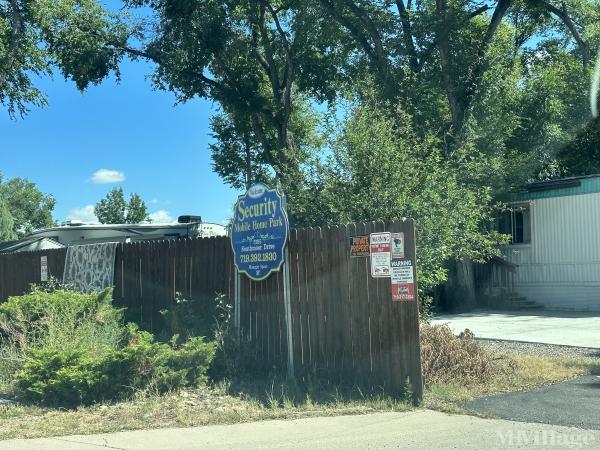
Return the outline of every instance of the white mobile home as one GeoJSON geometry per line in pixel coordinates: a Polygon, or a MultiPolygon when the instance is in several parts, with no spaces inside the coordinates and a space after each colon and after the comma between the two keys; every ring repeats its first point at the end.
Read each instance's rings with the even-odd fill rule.
{"type": "Polygon", "coordinates": [[[86,224],[79,221],[70,221],[59,226],[36,230],[21,240],[9,242],[0,243],[0,254],[27,251],[35,251],[53,248],[62,248],[76,245],[109,242],[126,242],[152,240],[179,239],[184,238],[227,236],[227,228],[219,224],[202,222],[200,216],[180,216],[177,223],[161,224],[86,224]]]}
{"type": "Polygon", "coordinates": [[[513,288],[516,293],[549,309],[560,309],[600,311],[600,175],[593,175],[540,182],[529,184],[525,192],[511,196],[509,204],[512,209],[500,219],[500,231],[512,235],[512,242],[504,251],[507,261],[518,266],[514,273],[513,288]]]}

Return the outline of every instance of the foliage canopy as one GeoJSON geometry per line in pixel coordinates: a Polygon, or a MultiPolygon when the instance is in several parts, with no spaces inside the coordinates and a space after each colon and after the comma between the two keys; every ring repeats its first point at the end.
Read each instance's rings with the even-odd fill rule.
{"type": "Polygon", "coordinates": [[[145,203],[138,194],[134,193],[130,196],[129,202],[125,201],[123,190],[122,188],[114,188],[108,193],[106,197],[102,199],[95,205],[94,210],[96,216],[101,224],[130,224],[143,222],[148,220],[148,214],[147,207],[145,203]]]}

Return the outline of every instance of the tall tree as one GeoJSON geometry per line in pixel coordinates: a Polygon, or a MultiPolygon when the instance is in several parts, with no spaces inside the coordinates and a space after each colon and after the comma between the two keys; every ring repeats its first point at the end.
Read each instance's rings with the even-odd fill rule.
{"type": "MultiPolygon", "coordinates": [[[[446,262],[450,259],[470,258],[476,260],[484,260],[497,252],[498,244],[504,242],[503,237],[493,230],[494,207],[490,189],[484,186],[475,187],[465,183],[460,173],[461,168],[443,158],[439,139],[432,135],[423,140],[414,133],[411,117],[399,108],[391,112],[389,106],[379,102],[364,100],[352,108],[332,142],[332,155],[319,172],[316,196],[312,208],[306,212],[307,218],[314,218],[313,224],[329,223],[334,224],[379,219],[398,220],[404,217],[414,218],[417,224],[418,266],[421,287],[424,293],[446,279],[446,262]],[[397,126],[399,117],[403,126],[397,126]]],[[[480,161],[474,160],[464,163],[472,173],[486,172],[480,161]]]]}
{"type": "MultiPolygon", "coordinates": [[[[335,54],[338,50],[336,46],[313,42],[312,29],[316,27],[331,28],[331,22],[317,15],[314,6],[292,1],[266,0],[252,1],[244,0],[222,1],[218,0],[177,2],[165,0],[127,0],[127,4],[133,7],[149,6],[154,13],[154,25],[141,40],[141,47],[115,45],[130,56],[144,58],[157,63],[153,78],[156,88],[173,91],[181,102],[197,96],[215,100],[229,118],[245,118],[236,122],[238,136],[248,135],[250,129],[256,144],[256,163],[265,163],[284,184],[292,185],[297,179],[303,159],[299,132],[293,119],[294,112],[298,107],[298,90],[308,91],[315,85],[325,84],[326,75],[335,76],[335,71],[328,71],[324,54],[335,54]],[[312,83],[314,79],[324,83],[312,83]]],[[[320,94],[325,95],[326,89],[319,89],[320,94]]]]}
{"type": "Polygon", "coordinates": [[[256,181],[265,181],[269,178],[268,163],[264,160],[261,145],[250,123],[241,119],[234,120],[230,115],[218,114],[211,119],[211,128],[214,141],[209,146],[213,163],[213,169],[222,179],[233,187],[239,189],[246,188],[256,181]]]}
{"type": "MultiPolygon", "coordinates": [[[[518,63],[518,53],[534,41],[543,41],[558,37],[562,46],[578,59],[581,66],[587,70],[590,62],[590,50],[598,40],[595,24],[600,17],[594,0],[496,0],[489,2],[466,0],[453,1],[443,0],[416,2],[409,0],[384,1],[378,0],[317,0],[323,11],[339,24],[339,32],[330,37],[341,41],[351,40],[363,63],[362,67],[372,76],[383,98],[399,103],[416,118],[426,112],[424,120],[418,120],[416,124],[433,125],[440,136],[444,136],[449,152],[469,141],[463,134],[472,132],[471,125],[478,100],[498,93],[498,83],[489,83],[489,78],[494,78],[498,64],[493,62],[499,55],[494,53],[493,48],[506,27],[512,27],[513,49],[504,53],[504,65],[518,63]]],[[[350,66],[357,67],[355,58],[348,61],[350,66]]]]}
{"type": "Polygon", "coordinates": [[[109,192],[105,198],[100,200],[94,207],[94,212],[100,223],[107,224],[139,223],[148,220],[147,208],[144,202],[138,194],[134,193],[130,196],[129,202],[125,201],[123,188],[114,188],[109,192]]]}
{"type": "Polygon", "coordinates": [[[0,0],[0,103],[5,106],[11,117],[25,114],[31,106],[44,106],[47,102],[46,96],[35,84],[35,80],[43,75],[50,75],[55,67],[67,78],[72,79],[80,90],[84,90],[90,83],[100,83],[112,70],[118,75],[118,64],[121,54],[114,50],[113,44],[126,42],[132,32],[119,17],[106,11],[99,0],[0,0]]]}
{"type": "Polygon", "coordinates": [[[149,220],[147,207],[145,203],[142,199],[137,193],[133,193],[130,198],[129,202],[126,209],[125,219],[125,223],[138,223],[149,220]]]}
{"type": "Polygon", "coordinates": [[[0,241],[15,240],[17,236],[14,230],[14,220],[7,205],[2,196],[0,196],[0,241]]]}
{"type": "Polygon", "coordinates": [[[13,218],[13,230],[17,237],[22,237],[36,229],[48,227],[54,225],[52,214],[55,204],[55,200],[52,195],[42,193],[38,188],[35,183],[22,178],[12,178],[3,184],[0,176],[0,196],[4,198],[5,203],[13,218]]]}

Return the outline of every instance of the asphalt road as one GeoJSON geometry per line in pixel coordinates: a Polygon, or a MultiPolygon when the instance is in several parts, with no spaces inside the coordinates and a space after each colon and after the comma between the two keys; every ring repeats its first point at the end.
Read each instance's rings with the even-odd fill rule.
{"type": "Polygon", "coordinates": [[[59,438],[0,441],[0,449],[23,450],[35,449],[58,450],[106,448],[119,449],[272,449],[377,449],[381,448],[424,449],[539,449],[557,448],[600,449],[600,431],[539,424],[522,423],[502,420],[493,420],[461,415],[450,415],[434,411],[420,409],[401,413],[378,413],[365,415],[311,418],[295,420],[277,420],[231,425],[225,425],[180,429],[160,429],[85,436],[68,436],[59,438]]]}
{"type": "Polygon", "coordinates": [[[463,405],[465,409],[499,418],[523,422],[533,422],[556,425],[576,427],[586,429],[600,430],[600,376],[586,376],[578,379],[549,386],[530,391],[499,394],[467,402],[463,405]]]}

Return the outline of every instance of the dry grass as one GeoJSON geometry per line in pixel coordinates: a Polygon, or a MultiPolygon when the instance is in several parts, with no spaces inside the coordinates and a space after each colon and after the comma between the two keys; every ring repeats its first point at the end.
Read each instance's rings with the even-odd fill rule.
{"type": "Polygon", "coordinates": [[[163,395],[142,393],[128,402],[84,407],[72,411],[28,406],[17,406],[0,412],[0,439],[45,437],[75,434],[86,434],[169,427],[182,427],[237,423],[270,419],[289,419],[313,416],[325,416],[372,413],[378,411],[402,411],[412,408],[407,404],[384,394],[363,395],[359,390],[350,396],[335,389],[313,393],[314,397],[295,387],[279,382],[256,382],[249,391],[262,389],[261,396],[245,393],[232,393],[228,386],[208,387],[163,395]]]}
{"type": "Polygon", "coordinates": [[[424,407],[451,412],[462,412],[461,403],[475,398],[503,392],[526,390],[563,381],[591,373],[600,373],[600,367],[597,360],[591,359],[539,356],[528,355],[521,353],[503,353],[493,352],[480,345],[474,338],[473,333],[466,329],[456,337],[447,325],[439,325],[433,326],[424,323],[421,328],[422,364],[426,384],[424,407]]]}
{"type": "Polygon", "coordinates": [[[600,374],[600,366],[597,359],[536,356],[519,353],[492,353],[492,356],[498,365],[504,368],[494,374],[491,378],[484,381],[480,380],[474,380],[466,383],[460,380],[441,383],[431,383],[427,385],[423,406],[448,412],[464,412],[460,406],[462,402],[485,396],[500,393],[527,390],[564,381],[588,374],[600,374]]]}
{"type": "Polygon", "coordinates": [[[514,369],[508,361],[499,362],[493,353],[489,352],[475,341],[473,333],[468,329],[455,336],[447,325],[436,325],[422,324],[420,329],[421,339],[422,371],[427,384],[458,382],[465,384],[487,382],[499,373],[510,372],[514,369]]]}

